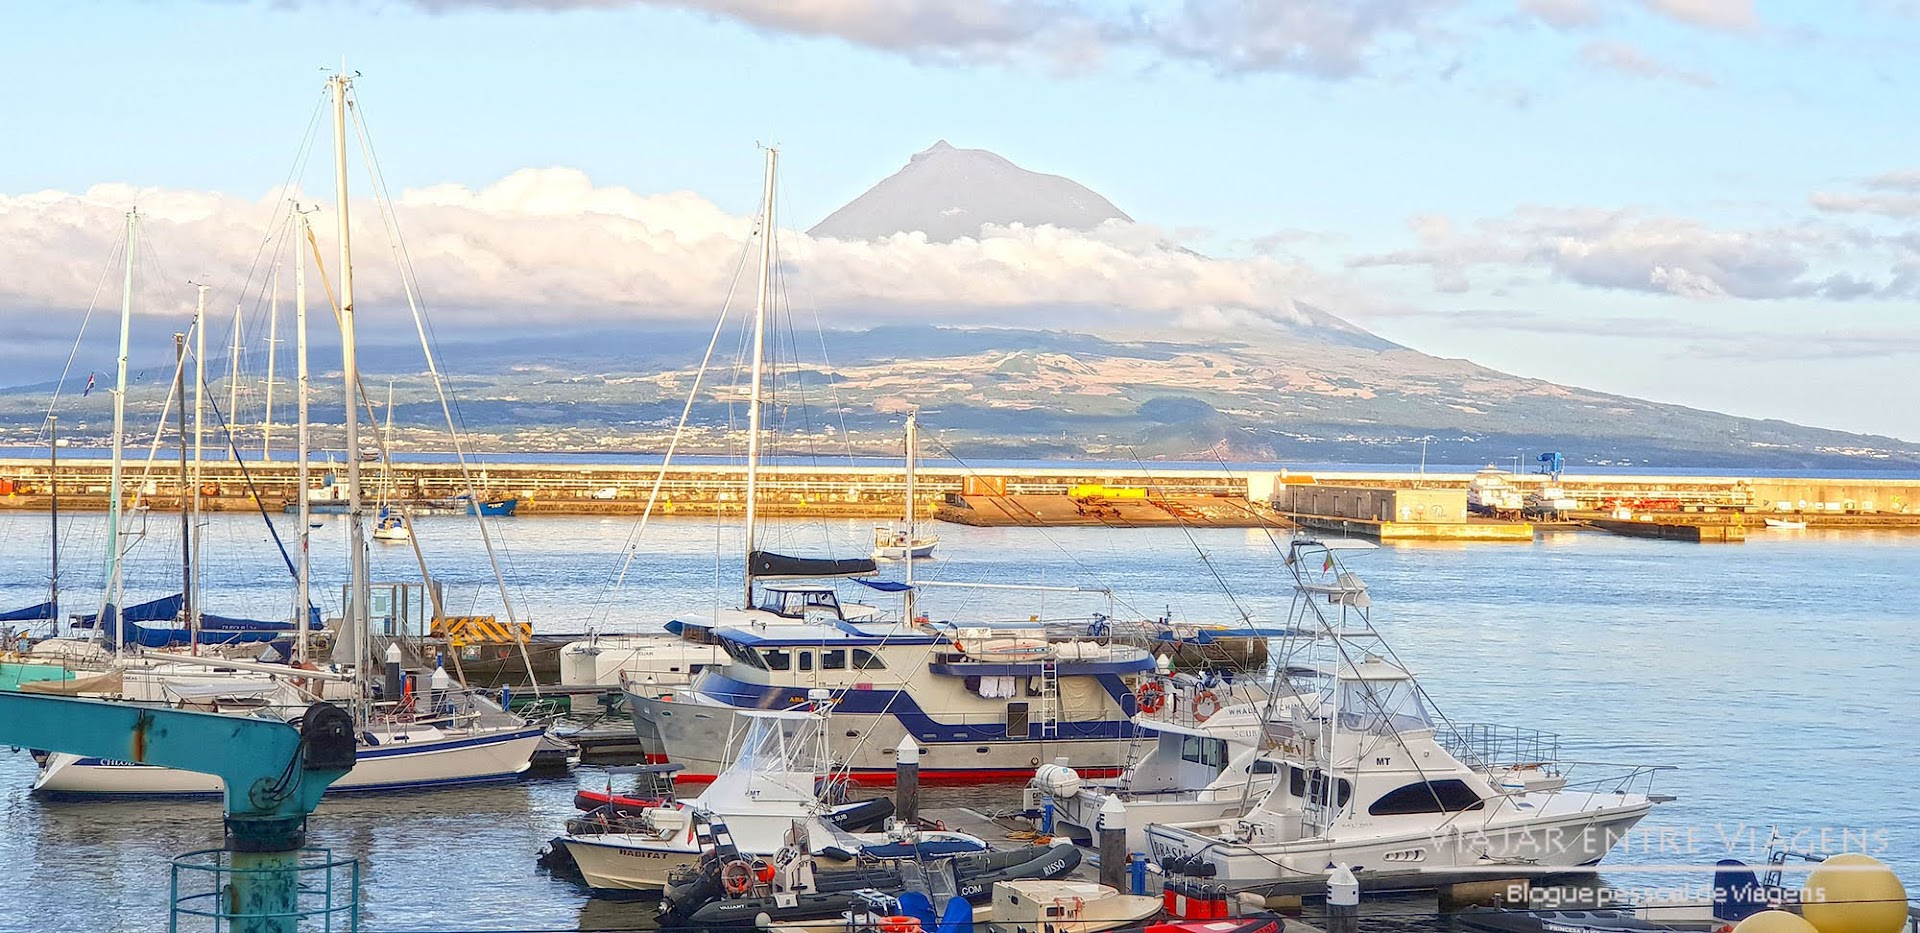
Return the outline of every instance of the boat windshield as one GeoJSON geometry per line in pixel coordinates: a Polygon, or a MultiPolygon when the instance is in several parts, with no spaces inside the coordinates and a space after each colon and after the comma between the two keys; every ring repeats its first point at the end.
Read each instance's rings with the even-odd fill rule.
{"type": "Polygon", "coordinates": [[[1341,680],[1338,704],[1341,729],[1350,731],[1387,734],[1432,728],[1432,720],[1420,693],[1412,680],[1341,680]]]}

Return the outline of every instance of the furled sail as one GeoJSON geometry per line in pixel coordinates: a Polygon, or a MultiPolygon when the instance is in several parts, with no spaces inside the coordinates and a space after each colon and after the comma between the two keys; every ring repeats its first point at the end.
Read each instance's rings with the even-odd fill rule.
{"type": "Polygon", "coordinates": [[[751,578],[816,578],[861,576],[877,573],[877,564],[872,558],[856,558],[842,559],[794,557],[756,550],[748,557],[748,573],[751,578]]]}

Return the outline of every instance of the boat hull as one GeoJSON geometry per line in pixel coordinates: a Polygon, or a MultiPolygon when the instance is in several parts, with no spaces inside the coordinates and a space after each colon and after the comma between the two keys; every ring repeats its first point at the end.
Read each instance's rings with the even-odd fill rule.
{"type": "MultiPolygon", "coordinates": [[[[1025,781],[1039,763],[1065,757],[1080,774],[1090,777],[1115,777],[1127,765],[1130,738],[1069,738],[944,741],[922,737],[918,774],[925,783],[1025,781]]],[[[681,781],[708,781],[726,767],[732,707],[681,699],[669,701],[626,692],[640,744],[650,761],[682,763],[681,781]]],[[[836,761],[843,763],[851,780],[863,784],[892,783],[896,772],[896,749],[909,730],[895,715],[835,712],[830,748],[836,761]]]]}
{"type": "MultiPolygon", "coordinates": [[[[527,767],[546,730],[534,727],[479,736],[452,736],[415,745],[399,743],[360,749],[354,768],[329,787],[328,794],[403,790],[516,779],[527,767]]],[[[153,796],[168,797],[210,797],[222,794],[222,783],[217,776],[176,769],[52,753],[32,789],[42,795],[81,797],[153,796]]]]}
{"type": "Polygon", "coordinates": [[[1409,890],[1429,887],[1446,872],[1499,865],[1516,874],[1543,874],[1595,866],[1651,810],[1651,803],[1641,799],[1636,803],[1596,807],[1549,818],[1507,821],[1486,825],[1459,824],[1447,830],[1411,829],[1402,832],[1314,838],[1285,842],[1237,843],[1182,825],[1149,825],[1147,847],[1156,861],[1197,859],[1211,866],[1211,876],[1236,888],[1324,878],[1331,864],[1351,866],[1359,880],[1409,890]]]}

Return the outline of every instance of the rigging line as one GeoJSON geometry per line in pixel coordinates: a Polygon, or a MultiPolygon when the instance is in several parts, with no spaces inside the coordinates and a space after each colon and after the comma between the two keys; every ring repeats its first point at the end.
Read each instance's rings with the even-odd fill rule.
{"type": "MultiPolygon", "coordinates": [[[[1031,530],[1035,531],[1079,569],[1111,592],[1113,589],[1109,583],[1083,561],[1071,550],[1066,548],[1042,526],[1034,526],[1031,530]]],[[[936,436],[931,441],[947,457],[957,463],[971,476],[978,478],[983,475],[968,463],[936,436]]],[[[1148,614],[1124,598],[1116,595],[1109,597],[1114,603],[1123,607],[1142,618],[1147,618],[1148,614]]]]}
{"type": "Polygon", "coordinates": [[[212,393],[208,392],[207,404],[214,417],[216,428],[225,435],[227,446],[270,536],[276,547],[291,578],[297,580],[298,572],[272,518],[267,511],[254,478],[241,455],[235,435],[212,393]]]}
{"type": "MultiPolygon", "coordinates": [[[[1201,547],[1183,516],[1176,512],[1172,513],[1183,534],[1240,618],[1242,622],[1250,626],[1254,624],[1252,616],[1246,610],[1232,590],[1208,553],[1201,547]]],[[[1132,445],[1126,445],[1151,485],[1154,478],[1152,472],[1132,445]]]]}
{"type": "MultiPolygon", "coordinates": [[[[98,300],[108,276],[116,267],[116,256],[123,258],[125,251],[125,227],[122,225],[107,260],[103,264],[101,274],[82,320],[79,330],[53,391],[46,410],[46,418],[51,419],[57,409],[62,393],[85,336],[87,326],[98,305],[98,300]]],[[[36,436],[36,441],[46,436],[48,421],[43,421],[36,436]]]]}
{"type": "Polygon", "coordinates": [[[270,216],[266,234],[256,249],[240,288],[239,294],[244,295],[250,291],[261,257],[269,243],[276,239],[277,233],[284,224],[281,218],[283,209],[290,211],[289,198],[294,188],[295,180],[303,171],[309,157],[325,105],[330,101],[329,92],[323,89],[318,95],[305,132],[295,151],[295,156],[287,174],[280,186],[275,208],[270,216]]]}
{"type": "MultiPolygon", "coordinates": [[[[823,373],[834,412],[837,417],[840,436],[848,465],[852,466],[854,462],[852,439],[847,431],[845,406],[840,398],[826,339],[824,324],[819,311],[819,306],[803,288],[803,304],[813,317],[816,334],[819,340],[823,373]]],[[[781,199],[783,207],[787,204],[785,188],[776,188],[777,194],[781,199]]],[[[791,289],[787,289],[790,307],[792,302],[791,289]]]]}
{"type": "Polygon", "coordinates": [[[620,565],[601,595],[601,618],[590,626],[590,642],[597,639],[601,625],[610,617],[612,600],[621,590],[628,574],[638,556],[639,549],[671,464],[700,393],[701,386],[731,310],[734,297],[750,251],[743,248],[734,276],[722,305],[722,309],[684,405],[681,415],[650,490],[642,515],[629,534],[620,565]]]}
{"type": "MultiPolygon", "coordinates": [[[[516,608],[500,565],[499,552],[505,550],[504,543],[497,549],[486,517],[482,512],[482,498],[473,477],[459,424],[455,418],[433,350],[432,341],[418,298],[418,281],[399,230],[391,199],[356,95],[351,101],[356,136],[361,145],[365,166],[376,195],[375,200],[399,271],[404,294],[417,332],[430,377],[448,426],[450,437],[468,494],[468,507],[473,511],[484,549],[494,576],[509,625],[518,623],[516,608]]],[[[516,639],[535,697],[542,694],[526,642],[516,639]]]]}

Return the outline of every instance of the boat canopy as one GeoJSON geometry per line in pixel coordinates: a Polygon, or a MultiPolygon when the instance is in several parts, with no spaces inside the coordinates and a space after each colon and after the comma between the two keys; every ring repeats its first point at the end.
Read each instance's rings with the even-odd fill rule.
{"type": "MultiPolygon", "coordinates": [[[[182,594],[173,595],[128,607],[123,611],[109,604],[103,613],[76,617],[73,624],[75,628],[101,628],[111,636],[116,628],[125,628],[119,634],[124,643],[144,647],[164,647],[189,642],[188,629],[169,626],[143,626],[142,622],[176,623],[185,605],[182,594]]],[[[200,620],[199,643],[204,644],[271,641],[294,629],[295,625],[289,622],[255,620],[202,613],[200,620]]],[[[319,616],[317,608],[309,607],[310,619],[317,624],[319,616]]]]}
{"type": "Polygon", "coordinates": [[[855,558],[843,559],[794,557],[757,550],[748,555],[748,577],[753,578],[819,578],[861,576],[877,573],[877,564],[872,558],[855,558]]]}
{"type": "Polygon", "coordinates": [[[43,621],[54,620],[57,606],[52,602],[44,602],[37,605],[11,611],[0,613],[0,622],[43,621]]]}

